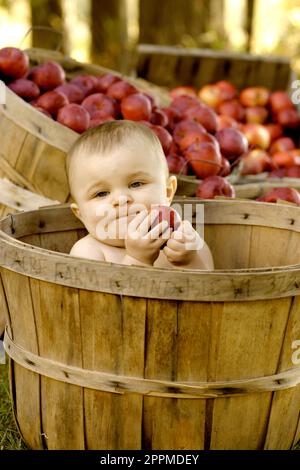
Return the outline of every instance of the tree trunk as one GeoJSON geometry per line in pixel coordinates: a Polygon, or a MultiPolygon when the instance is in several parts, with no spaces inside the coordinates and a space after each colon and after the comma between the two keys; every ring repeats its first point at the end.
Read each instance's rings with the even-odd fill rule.
{"type": "Polygon", "coordinates": [[[39,47],[49,49],[59,49],[65,53],[64,40],[65,34],[64,27],[63,14],[60,0],[30,0],[32,24],[33,29],[32,34],[32,47],[39,47]],[[54,32],[50,32],[49,30],[38,29],[39,26],[43,26],[61,31],[62,36],[54,32]],[[37,29],[33,28],[37,27],[37,29]]]}
{"type": "Polygon", "coordinates": [[[91,29],[92,39],[91,50],[92,62],[101,64],[106,67],[123,71],[126,65],[127,59],[127,42],[128,44],[127,31],[126,4],[125,0],[91,0],[91,29]]]}
{"type": "Polygon", "coordinates": [[[140,0],[140,14],[139,18],[140,28],[140,35],[139,42],[142,43],[171,45],[182,45],[190,40],[191,44],[195,45],[201,45],[201,34],[206,30],[208,19],[208,11],[209,1],[205,0],[147,0],[140,0]]]}
{"type": "Polygon", "coordinates": [[[254,19],[253,16],[254,14],[255,0],[247,0],[247,8],[246,23],[245,28],[247,35],[247,51],[251,53],[251,48],[252,36],[254,19]]]}

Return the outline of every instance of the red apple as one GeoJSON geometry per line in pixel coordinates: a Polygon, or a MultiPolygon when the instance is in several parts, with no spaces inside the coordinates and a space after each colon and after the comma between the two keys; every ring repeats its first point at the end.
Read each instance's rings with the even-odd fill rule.
{"type": "Polygon", "coordinates": [[[266,108],[264,107],[258,106],[254,106],[256,107],[250,107],[246,108],[245,113],[245,119],[247,123],[253,123],[262,124],[267,120],[268,116],[268,112],[266,108]]]}
{"type": "Polygon", "coordinates": [[[160,126],[155,125],[151,125],[151,127],[152,131],[156,134],[160,141],[165,155],[169,155],[168,154],[170,150],[171,146],[173,140],[171,135],[167,130],[160,126]]]}
{"type": "Polygon", "coordinates": [[[269,172],[268,177],[273,178],[282,178],[286,176],[286,168],[279,168],[281,169],[271,170],[273,171],[269,172]]]}
{"type": "Polygon", "coordinates": [[[231,166],[229,161],[223,155],[222,158],[222,166],[220,172],[219,171],[218,175],[224,177],[228,176],[231,172],[231,166]]]}
{"type": "Polygon", "coordinates": [[[217,128],[217,114],[209,107],[205,105],[197,104],[197,105],[186,110],[183,114],[184,119],[190,119],[195,121],[202,125],[207,131],[211,133],[215,133],[217,128]]]}
{"type": "Polygon", "coordinates": [[[216,108],[221,104],[223,100],[222,95],[222,91],[220,87],[216,86],[216,84],[207,84],[200,88],[198,95],[199,99],[205,104],[212,107],[212,108],[216,108]]]}
{"type": "Polygon", "coordinates": [[[18,79],[25,77],[27,75],[29,67],[29,59],[27,54],[19,49],[14,47],[7,47],[0,49],[0,72],[6,76],[18,79]]]}
{"type": "Polygon", "coordinates": [[[244,109],[238,101],[239,100],[233,100],[229,101],[226,101],[220,104],[217,109],[218,113],[224,115],[228,116],[232,118],[237,121],[241,121],[243,120],[245,115],[245,111],[244,109]]]}
{"type": "Polygon", "coordinates": [[[265,150],[269,148],[271,140],[270,135],[268,131],[263,125],[259,124],[248,123],[243,126],[243,133],[246,137],[249,143],[249,146],[254,147],[258,147],[265,150]]]}
{"type": "Polygon", "coordinates": [[[101,93],[106,93],[109,87],[114,83],[120,80],[120,78],[114,74],[108,73],[101,76],[97,76],[95,77],[97,82],[95,89],[96,92],[101,93]]]}
{"type": "Polygon", "coordinates": [[[202,199],[214,199],[216,196],[235,197],[235,190],[233,186],[226,180],[221,176],[216,175],[208,177],[201,182],[199,184],[196,191],[196,196],[202,199]]]}
{"type": "Polygon", "coordinates": [[[280,110],[279,110],[277,114],[277,120],[280,125],[286,128],[289,128],[294,129],[298,127],[299,127],[300,121],[300,117],[298,113],[295,109],[289,108],[285,108],[280,110]]]}
{"type": "Polygon", "coordinates": [[[226,128],[221,130],[216,133],[216,138],[219,143],[222,155],[223,155],[230,160],[234,160],[242,155],[248,151],[248,143],[247,139],[243,133],[236,129],[232,128],[226,128]]]}
{"type": "Polygon", "coordinates": [[[171,109],[175,109],[177,111],[182,115],[186,110],[195,106],[199,104],[200,103],[198,99],[192,96],[186,95],[181,95],[174,98],[169,106],[171,109]]]}
{"type": "Polygon", "coordinates": [[[287,151],[292,150],[296,148],[294,141],[289,137],[282,137],[280,138],[275,140],[272,144],[269,151],[271,155],[272,155],[277,152],[287,151]]]}
{"type": "Polygon", "coordinates": [[[78,104],[82,102],[84,98],[84,94],[82,90],[82,89],[75,85],[70,83],[65,83],[55,88],[55,91],[57,91],[61,92],[66,95],[69,101],[69,103],[76,103],[78,104]]]}
{"type": "Polygon", "coordinates": [[[277,152],[272,155],[272,160],[274,163],[276,167],[291,167],[297,165],[297,164],[300,159],[300,157],[296,157],[298,156],[292,154],[288,151],[284,151],[282,152],[277,152]]]}
{"type": "Polygon", "coordinates": [[[120,79],[111,85],[107,90],[107,96],[120,101],[127,96],[131,94],[135,94],[139,91],[134,86],[129,83],[125,81],[120,79]]]}
{"type": "Polygon", "coordinates": [[[268,123],[270,124],[265,124],[265,127],[268,131],[270,135],[271,141],[271,143],[275,140],[279,138],[283,135],[283,129],[281,125],[277,123],[268,123]]]}
{"type": "Polygon", "coordinates": [[[40,91],[37,85],[33,82],[27,79],[22,78],[14,81],[8,85],[9,88],[20,97],[27,101],[30,101],[36,99],[40,95],[40,91]]]}
{"type": "Polygon", "coordinates": [[[167,127],[169,122],[169,120],[167,114],[162,110],[158,108],[156,108],[152,110],[151,119],[150,117],[150,122],[155,125],[158,125],[163,127],[167,127]]]}
{"type": "Polygon", "coordinates": [[[190,96],[197,97],[197,91],[195,87],[191,86],[178,86],[170,90],[170,95],[173,99],[174,98],[178,96],[186,95],[190,96]]]}
{"type": "Polygon", "coordinates": [[[294,178],[300,178],[300,166],[296,165],[298,166],[293,166],[289,168],[286,168],[285,172],[285,176],[287,177],[294,178]]]}
{"type": "Polygon", "coordinates": [[[195,143],[188,147],[185,151],[184,156],[189,163],[193,170],[197,177],[202,178],[202,179],[219,173],[222,166],[222,157],[220,151],[213,143],[207,142],[200,143],[195,143]]]}
{"type": "Polygon", "coordinates": [[[188,173],[188,165],[186,160],[183,156],[175,154],[168,154],[166,158],[168,166],[170,173],[178,174],[183,175],[187,175],[188,173]]]}
{"type": "Polygon", "coordinates": [[[238,125],[237,121],[229,116],[223,115],[218,115],[217,118],[217,131],[227,128],[233,127],[231,128],[237,128],[238,126],[238,125]]]}
{"type": "Polygon", "coordinates": [[[159,211],[157,216],[154,220],[151,225],[151,229],[152,229],[157,225],[163,221],[167,221],[169,225],[169,227],[175,230],[180,226],[181,220],[179,215],[172,207],[160,205],[152,209],[159,211]]]}
{"type": "Polygon", "coordinates": [[[82,91],[85,97],[91,94],[95,93],[96,89],[97,91],[98,82],[96,77],[92,75],[79,75],[75,77],[70,81],[70,84],[74,85],[80,88],[82,91]]]}
{"type": "Polygon", "coordinates": [[[150,119],[152,110],[151,103],[149,99],[145,95],[141,93],[134,93],[127,96],[121,100],[121,111],[124,118],[125,119],[136,121],[144,120],[147,121],[150,119]]]}
{"type": "Polygon", "coordinates": [[[188,134],[192,132],[199,133],[197,134],[206,133],[206,131],[204,127],[197,122],[192,120],[184,120],[175,125],[173,132],[173,138],[175,142],[175,143],[179,145],[181,140],[188,134]]]}
{"type": "Polygon", "coordinates": [[[268,153],[263,150],[259,149],[254,149],[249,152],[242,158],[241,163],[241,175],[249,175],[263,173],[263,172],[274,168],[272,161],[268,153]]]}
{"type": "Polygon", "coordinates": [[[223,101],[227,101],[232,100],[236,98],[238,93],[236,88],[233,84],[226,80],[221,80],[217,82],[216,81],[215,86],[218,87],[221,91],[221,100],[223,101]]]}
{"type": "Polygon", "coordinates": [[[117,104],[115,100],[107,96],[102,93],[96,93],[90,95],[83,100],[82,105],[89,113],[92,119],[96,114],[98,118],[99,117],[103,117],[110,116],[117,117],[118,113],[118,108],[117,104]]]}
{"type": "Polygon", "coordinates": [[[270,92],[267,88],[263,87],[247,87],[241,91],[239,98],[241,104],[245,107],[249,107],[266,106],[268,103],[270,96],[270,92]]]}
{"type": "Polygon", "coordinates": [[[39,86],[42,90],[46,91],[50,91],[64,83],[65,78],[65,74],[64,70],[61,65],[53,61],[49,61],[35,67],[31,70],[29,74],[29,78],[39,86]]]}
{"type": "Polygon", "coordinates": [[[267,202],[271,203],[275,203],[279,200],[284,200],[300,205],[300,195],[298,191],[294,188],[284,187],[280,187],[282,188],[273,188],[269,191],[263,196],[256,199],[259,201],[267,202]]]}
{"type": "Polygon", "coordinates": [[[209,142],[214,144],[219,150],[219,145],[215,137],[208,133],[204,133],[204,132],[200,133],[198,132],[192,131],[188,133],[179,141],[179,142],[178,146],[182,152],[186,150],[189,146],[195,143],[209,142]]]}
{"type": "Polygon", "coordinates": [[[86,109],[82,106],[78,104],[73,103],[65,106],[59,109],[57,116],[57,121],[66,126],[70,128],[76,132],[81,133],[85,131],[89,128],[90,118],[89,114],[86,109]]]}
{"type": "Polygon", "coordinates": [[[67,97],[64,94],[57,91],[49,91],[40,96],[37,100],[36,103],[37,106],[42,108],[55,117],[59,109],[69,104],[67,97]]]}
{"type": "Polygon", "coordinates": [[[112,121],[116,119],[112,116],[100,117],[95,114],[93,118],[90,118],[89,128],[93,128],[96,127],[101,124],[105,122],[112,121]]]}
{"type": "Polygon", "coordinates": [[[290,108],[294,108],[294,106],[288,94],[284,91],[276,91],[272,93],[271,93],[269,102],[271,110],[274,114],[278,113],[281,109],[290,108]]]}
{"type": "Polygon", "coordinates": [[[172,132],[177,122],[178,123],[180,121],[181,117],[181,113],[177,110],[174,108],[166,107],[161,108],[161,110],[167,116],[168,120],[167,129],[172,132]]]}

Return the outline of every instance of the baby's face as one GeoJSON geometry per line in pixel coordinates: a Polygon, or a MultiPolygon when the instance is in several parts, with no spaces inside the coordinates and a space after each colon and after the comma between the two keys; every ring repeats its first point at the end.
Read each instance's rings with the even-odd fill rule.
{"type": "Polygon", "coordinates": [[[123,247],[128,224],[139,211],[146,208],[150,210],[152,205],[163,204],[169,206],[176,188],[176,181],[172,184],[168,183],[166,174],[160,158],[156,153],[156,149],[151,149],[148,143],[140,142],[132,145],[117,147],[108,153],[97,155],[78,156],[77,165],[73,170],[72,183],[73,195],[76,203],[73,207],[74,212],[84,224],[89,233],[97,239],[110,245],[123,247]],[[110,235],[103,238],[101,229],[110,230],[110,235]],[[140,206],[140,210],[136,210],[140,206]]]}

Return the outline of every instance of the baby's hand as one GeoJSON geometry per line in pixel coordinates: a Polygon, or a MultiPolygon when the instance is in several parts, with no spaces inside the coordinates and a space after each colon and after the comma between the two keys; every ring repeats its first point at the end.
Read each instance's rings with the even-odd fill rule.
{"type": "Polygon", "coordinates": [[[198,265],[197,260],[198,255],[198,251],[202,249],[204,243],[201,237],[194,229],[189,221],[183,220],[177,230],[172,233],[170,238],[167,243],[163,251],[167,258],[169,262],[176,266],[189,266],[193,267],[194,263],[198,265]]]}
{"type": "Polygon", "coordinates": [[[156,225],[150,230],[149,230],[157,216],[157,211],[154,210],[149,213],[146,209],[137,215],[128,225],[127,237],[126,237],[125,242],[126,254],[144,264],[153,265],[154,261],[158,258],[161,246],[170,238],[172,230],[168,225],[168,221],[163,221],[156,225]]]}

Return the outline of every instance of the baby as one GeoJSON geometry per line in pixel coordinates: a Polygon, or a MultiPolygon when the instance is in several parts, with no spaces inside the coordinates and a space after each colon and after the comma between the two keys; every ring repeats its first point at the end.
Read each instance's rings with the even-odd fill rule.
{"type": "Polygon", "coordinates": [[[159,139],[147,126],[133,121],[120,120],[107,122],[82,134],[74,144],[67,156],[67,171],[71,193],[75,202],[71,204],[72,211],[81,220],[88,231],[88,235],[76,242],[71,250],[70,255],[96,260],[129,265],[213,270],[213,260],[209,248],[187,220],[181,221],[172,229],[166,220],[157,221],[157,206],[170,206],[177,187],[177,180],[175,176],[169,176],[168,166],[159,139]]]}

